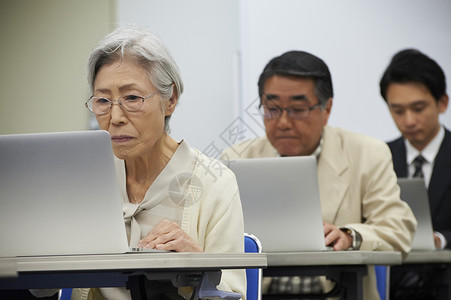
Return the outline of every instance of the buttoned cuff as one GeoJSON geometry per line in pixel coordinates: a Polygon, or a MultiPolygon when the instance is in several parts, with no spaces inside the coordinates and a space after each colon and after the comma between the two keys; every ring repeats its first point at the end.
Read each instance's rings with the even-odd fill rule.
{"type": "Polygon", "coordinates": [[[434,231],[434,234],[437,235],[441,242],[441,247],[437,249],[445,249],[446,245],[447,245],[447,241],[444,235],[437,231],[434,231]]]}

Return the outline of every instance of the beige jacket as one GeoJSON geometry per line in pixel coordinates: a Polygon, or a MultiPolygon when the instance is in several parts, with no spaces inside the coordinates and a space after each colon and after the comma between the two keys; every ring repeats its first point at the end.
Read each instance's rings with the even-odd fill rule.
{"type": "MultiPolygon", "coordinates": [[[[325,126],[323,134],[323,145],[318,161],[318,176],[323,220],[341,227],[353,228],[361,234],[363,240],[360,250],[401,251],[404,255],[410,251],[410,247],[416,227],[416,220],[409,206],[400,199],[400,192],[389,149],[385,143],[370,137],[336,128],[325,126]]],[[[274,157],[279,155],[266,136],[241,143],[226,150],[223,154],[222,159],[229,159],[267,157],[274,157]]],[[[364,300],[379,299],[376,288],[374,268],[369,268],[369,276],[365,278],[363,284],[364,300]]]]}

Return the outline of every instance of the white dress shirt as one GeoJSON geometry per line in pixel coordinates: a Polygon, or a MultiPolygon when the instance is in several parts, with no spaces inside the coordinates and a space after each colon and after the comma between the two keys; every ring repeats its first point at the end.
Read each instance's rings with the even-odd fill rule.
{"type": "Polygon", "coordinates": [[[422,155],[426,160],[423,165],[422,169],[424,176],[426,187],[428,187],[431,178],[434,161],[444,137],[445,132],[443,127],[441,127],[438,133],[434,138],[421,152],[416,149],[406,138],[405,140],[406,152],[408,168],[408,177],[413,177],[414,172],[415,168],[413,161],[418,155],[422,155]]]}
{"type": "MultiPolygon", "coordinates": [[[[433,167],[434,162],[444,138],[445,132],[443,125],[438,133],[428,145],[421,152],[416,149],[406,138],[405,140],[406,152],[408,168],[408,177],[412,177],[415,171],[415,167],[413,161],[418,155],[422,155],[426,160],[423,165],[422,169],[426,186],[428,188],[430,181],[432,173],[433,167]]],[[[446,238],[439,232],[435,231],[435,234],[440,238],[441,242],[441,249],[444,249],[447,243],[446,238]]]]}

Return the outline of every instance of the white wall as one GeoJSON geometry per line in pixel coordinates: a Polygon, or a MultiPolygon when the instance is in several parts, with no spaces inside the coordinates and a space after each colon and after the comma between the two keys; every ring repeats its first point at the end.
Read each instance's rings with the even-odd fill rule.
{"type": "MultiPolygon", "coordinates": [[[[348,0],[195,0],[191,1],[179,0],[153,1],[139,0],[118,0],[118,23],[138,23],[148,26],[163,39],[179,65],[185,82],[186,90],[171,121],[172,135],[177,139],[185,138],[191,145],[214,157],[214,148],[224,148],[229,144],[264,133],[261,120],[254,115],[257,92],[257,79],[265,64],[273,57],[289,50],[298,49],[310,52],[324,59],[331,69],[335,94],[334,105],[329,124],[370,135],[385,140],[397,137],[398,132],[379,93],[379,80],[392,55],[399,50],[408,47],[416,47],[438,61],[448,75],[448,86],[451,86],[451,17],[451,0],[386,0],[370,1],[348,0]]],[[[440,120],[451,129],[451,107],[440,120]]]]}
{"type": "MultiPolygon", "coordinates": [[[[441,65],[447,75],[448,94],[451,92],[451,19],[451,1],[443,0],[424,1],[420,0],[380,0],[376,1],[338,0],[242,0],[242,13],[243,85],[243,98],[249,101],[257,95],[257,79],[265,65],[271,58],[289,50],[297,49],[313,53],[325,60],[331,70],[335,96],[333,108],[329,124],[364,133],[385,140],[399,136],[398,132],[379,93],[379,79],[394,53],[406,47],[415,47],[429,55],[441,65]]],[[[451,106],[446,113],[440,119],[447,127],[451,129],[451,106]]]]}
{"type": "MultiPolygon", "coordinates": [[[[393,53],[405,47],[416,47],[430,55],[440,63],[448,77],[448,87],[451,87],[451,0],[386,0],[370,1],[348,0],[167,0],[117,0],[117,8],[114,0],[68,2],[56,0],[17,0],[12,1],[0,1],[0,35],[4,42],[0,49],[2,64],[0,71],[2,97],[0,101],[0,133],[15,133],[88,129],[88,113],[83,104],[88,92],[86,77],[86,60],[91,49],[103,35],[120,23],[140,23],[149,27],[161,36],[180,66],[186,89],[171,122],[173,136],[177,139],[184,138],[194,146],[213,156],[215,147],[222,148],[233,142],[264,133],[261,122],[249,116],[253,113],[253,101],[257,95],[257,78],[269,59],[290,49],[300,49],[312,52],[325,60],[331,69],[335,88],[335,100],[330,124],[365,133],[385,140],[399,135],[378,92],[379,79],[393,53]],[[19,93],[20,101],[15,100],[19,93]]],[[[451,107],[441,119],[451,129],[451,107]]]]}
{"type": "Polygon", "coordinates": [[[179,140],[183,138],[188,141],[190,145],[215,157],[211,143],[216,146],[223,142],[221,138],[222,133],[230,123],[235,113],[234,100],[239,96],[239,87],[236,79],[238,75],[236,69],[239,56],[239,8],[237,0],[195,0],[191,1],[181,0],[167,0],[163,1],[155,0],[118,0],[118,21],[120,25],[131,23],[145,25],[161,38],[169,49],[180,69],[185,86],[185,91],[180,100],[179,105],[171,119],[171,136],[179,140]]]}

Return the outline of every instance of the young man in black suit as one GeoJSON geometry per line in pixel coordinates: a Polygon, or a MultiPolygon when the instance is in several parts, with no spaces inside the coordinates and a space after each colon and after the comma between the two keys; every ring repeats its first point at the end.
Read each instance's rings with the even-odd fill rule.
{"type": "MultiPolygon", "coordinates": [[[[423,177],[428,191],[433,224],[435,247],[441,249],[446,248],[451,249],[451,132],[439,123],[439,115],[447,110],[449,98],[446,92],[446,82],[445,75],[442,69],[433,59],[414,49],[406,49],[395,54],[384,73],[380,82],[380,93],[387,104],[392,117],[403,137],[387,142],[392,152],[395,171],[398,177],[423,177]]],[[[409,295],[401,296],[403,289],[399,287],[400,282],[394,283],[399,274],[393,274],[391,284],[392,291],[390,299],[418,299],[409,295]]],[[[427,281],[417,284],[425,284],[430,278],[431,274],[419,274],[419,280],[427,281]]],[[[432,292],[425,287],[422,292],[427,293],[432,292]]],[[[403,279],[412,281],[412,277],[403,279]]],[[[425,294],[429,297],[433,295],[425,294]]],[[[392,271],[396,271],[395,267],[392,271]]]]}

